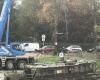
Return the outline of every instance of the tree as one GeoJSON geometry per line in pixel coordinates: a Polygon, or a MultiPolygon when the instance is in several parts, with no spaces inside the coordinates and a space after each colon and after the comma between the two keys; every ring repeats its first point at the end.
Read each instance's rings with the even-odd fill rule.
{"type": "Polygon", "coordinates": [[[67,40],[67,36],[68,36],[68,42],[74,43],[75,42],[82,43],[89,42],[93,42],[94,40],[94,36],[93,38],[94,32],[94,11],[93,7],[94,5],[92,1],[93,0],[27,0],[23,0],[23,1],[19,9],[15,10],[13,10],[12,23],[14,35],[12,37],[16,36],[15,37],[15,38],[20,39],[28,40],[29,37],[31,37],[35,38],[39,41],[41,41],[40,37],[42,36],[40,35],[44,33],[49,36],[47,42],[51,42],[51,37],[53,32],[54,33],[56,27],[56,31],[58,31],[60,33],[68,34],[68,35],[65,35],[64,39],[66,38],[67,40]],[[91,36],[92,34],[92,38],[91,36]]]}

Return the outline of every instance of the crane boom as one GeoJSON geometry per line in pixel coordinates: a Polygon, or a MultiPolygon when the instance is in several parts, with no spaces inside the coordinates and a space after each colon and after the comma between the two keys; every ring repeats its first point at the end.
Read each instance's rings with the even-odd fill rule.
{"type": "Polygon", "coordinates": [[[0,17],[0,42],[1,42],[3,35],[6,24],[8,19],[8,15],[9,15],[12,4],[12,0],[4,0],[3,8],[2,9],[0,17]]]}

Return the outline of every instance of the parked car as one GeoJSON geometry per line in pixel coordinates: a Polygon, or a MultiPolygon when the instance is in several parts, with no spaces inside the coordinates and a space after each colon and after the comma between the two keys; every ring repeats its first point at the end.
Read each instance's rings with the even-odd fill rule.
{"type": "Polygon", "coordinates": [[[87,50],[87,52],[91,52],[95,51],[95,48],[91,48],[87,50]]]}
{"type": "Polygon", "coordinates": [[[99,52],[100,52],[100,45],[97,45],[95,48],[96,51],[99,52]]]}
{"type": "Polygon", "coordinates": [[[86,51],[89,52],[94,52],[92,51],[100,52],[100,44],[96,45],[95,47],[91,48],[88,50],[86,51]]]}
{"type": "Polygon", "coordinates": [[[78,45],[71,45],[66,48],[65,49],[69,52],[81,52],[82,50],[82,48],[78,45]]]}
{"type": "Polygon", "coordinates": [[[49,45],[45,45],[47,46],[44,46],[37,51],[41,52],[45,52],[46,53],[51,52],[55,50],[55,46],[49,45]]]}

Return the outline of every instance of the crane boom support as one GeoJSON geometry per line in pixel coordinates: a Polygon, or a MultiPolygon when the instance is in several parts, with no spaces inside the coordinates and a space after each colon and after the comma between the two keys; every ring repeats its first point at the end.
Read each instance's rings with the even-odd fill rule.
{"type": "Polygon", "coordinates": [[[12,0],[4,0],[4,2],[1,13],[0,18],[0,42],[1,42],[3,35],[6,24],[8,19],[8,15],[9,15],[12,4],[12,0]]]}

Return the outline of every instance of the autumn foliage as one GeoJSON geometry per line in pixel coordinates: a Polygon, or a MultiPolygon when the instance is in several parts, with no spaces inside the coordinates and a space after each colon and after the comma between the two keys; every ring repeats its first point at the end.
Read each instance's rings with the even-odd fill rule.
{"type": "MultiPolygon", "coordinates": [[[[57,40],[60,42],[78,43],[91,43],[95,41],[95,34],[94,30],[95,18],[94,10],[95,12],[94,2],[92,2],[96,0],[21,0],[23,1],[21,7],[17,10],[13,10],[12,13],[11,20],[12,32],[13,32],[12,39],[13,37],[17,38],[15,40],[21,39],[22,41],[23,39],[30,40],[27,37],[31,36],[33,39],[38,41],[41,42],[41,34],[45,34],[47,35],[47,39],[46,42],[52,42],[52,35],[56,35],[55,32],[55,28],[58,33],[65,33],[62,35],[57,35],[57,40]]],[[[53,40],[54,42],[54,39],[53,40]]]]}

